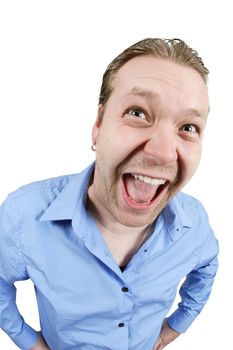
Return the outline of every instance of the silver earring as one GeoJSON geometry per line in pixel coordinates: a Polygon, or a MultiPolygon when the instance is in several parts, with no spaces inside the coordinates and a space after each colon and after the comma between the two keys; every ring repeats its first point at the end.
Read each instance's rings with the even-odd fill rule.
{"type": "Polygon", "coordinates": [[[94,143],[91,147],[92,151],[96,151],[96,145],[94,143]]]}

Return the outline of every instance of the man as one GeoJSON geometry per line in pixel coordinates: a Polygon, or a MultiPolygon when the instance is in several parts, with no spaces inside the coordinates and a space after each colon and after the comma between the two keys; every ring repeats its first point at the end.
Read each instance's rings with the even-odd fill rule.
{"type": "Polygon", "coordinates": [[[204,208],[197,200],[179,191],[193,175],[200,161],[202,140],[209,109],[208,96],[206,83],[208,72],[197,53],[180,40],[145,39],[124,51],[108,67],[104,75],[100,96],[98,114],[92,131],[93,149],[96,153],[96,162],[79,174],[52,179],[28,185],[11,194],[2,206],[0,220],[1,257],[0,262],[0,287],[1,327],[21,349],[45,350],[91,349],[132,350],[161,350],[189,327],[207,301],[216,272],[218,247],[204,208]],[[16,307],[14,281],[28,279],[34,282],[40,317],[41,332],[37,332],[24,322],[16,307]],[[185,280],[180,289],[181,300],[176,311],[166,319],[167,314],[174,300],[179,282],[185,276],[185,280]]]}

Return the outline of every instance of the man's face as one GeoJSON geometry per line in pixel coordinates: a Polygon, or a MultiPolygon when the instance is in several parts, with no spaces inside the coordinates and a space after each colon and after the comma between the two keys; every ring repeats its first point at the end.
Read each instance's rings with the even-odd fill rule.
{"type": "Polygon", "coordinates": [[[141,56],[128,61],[117,73],[114,82],[114,89],[104,109],[103,119],[97,118],[92,134],[93,144],[96,144],[96,164],[93,183],[89,189],[89,196],[99,214],[114,222],[129,226],[142,226],[153,222],[175,193],[181,189],[193,175],[200,161],[202,138],[208,112],[208,97],[206,85],[197,71],[191,68],[170,61],[148,56],[141,56]]]}

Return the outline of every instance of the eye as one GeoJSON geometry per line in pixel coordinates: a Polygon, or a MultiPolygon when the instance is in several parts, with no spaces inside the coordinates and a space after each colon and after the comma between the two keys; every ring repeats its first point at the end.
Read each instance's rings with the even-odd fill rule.
{"type": "Polygon", "coordinates": [[[194,134],[199,132],[199,131],[198,127],[193,124],[186,124],[182,126],[181,129],[183,131],[194,134]]]}
{"type": "Polygon", "coordinates": [[[146,116],[144,112],[141,109],[137,108],[132,108],[130,109],[126,112],[136,118],[144,120],[146,120],[146,116]]]}

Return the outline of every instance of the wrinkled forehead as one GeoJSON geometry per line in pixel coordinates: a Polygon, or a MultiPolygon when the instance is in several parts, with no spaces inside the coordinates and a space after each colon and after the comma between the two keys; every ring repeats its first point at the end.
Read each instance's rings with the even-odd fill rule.
{"type": "Polygon", "coordinates": [[[168,103],[175,100],[185,104],[194,104],[193,108],[199,108],[208,114],[209,106],[208,92],[206,84],[199,73],[191,67],[179,64],[167,59],[163,59],[150,56],[139,56],[129,61],[121,67],[115,76],[113,94],[117,95],[120,98],[129,98],[132,96],[139,96],[150,101],[160,98],[165,99],[168,103]]]}
{"type": "Polygon", "coordinates": [[[206,90],[206,85],[203,79],[199,73],[193,68],[187,65],[182,64],[174,62],[170,59],[166,59],[150,56],[137,56],[124,64],[115,75],[115,87],[118,84],[131,84],[132,81],[147,79],[152,82],[154,81],[159,82],[166,84],[170,84],[173,88],[178,88],[183,85],[187,89],[195,85],[206,90]]]}

